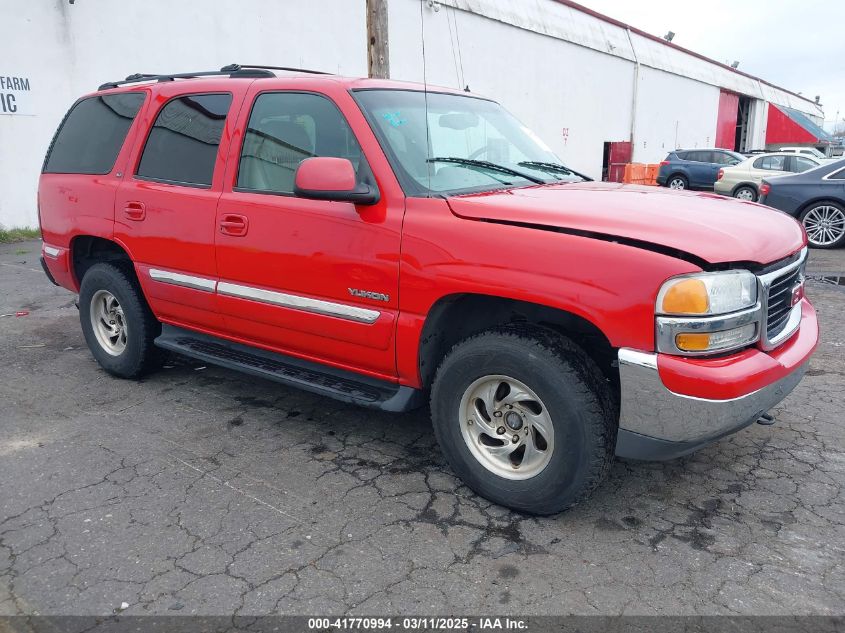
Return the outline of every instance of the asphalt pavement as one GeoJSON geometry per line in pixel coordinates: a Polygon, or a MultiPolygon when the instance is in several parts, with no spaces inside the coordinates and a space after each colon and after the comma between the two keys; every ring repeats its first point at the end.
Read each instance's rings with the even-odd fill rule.
{"type": "Polygon", "coordinates": [[[0,245],[0,315],[26,310],[27,316],[0,316],[0,614],[341,614],[834,614],[845,613],[845,353],[845,262],[845,250],[810,252],[808,294],[821,314],[822,341],[804,381],[775,411],[776,425],[754,426],[685,458],[665,463],[616,462],[607,480],[588,502],[554,518],[535,518],[518,515],[477,497],[453,476],[439,452],[425,410],[403,415],[374,412],[177,357],[164,370],[139,381],[118,380],[102,372],[83,341],[73,294],[49,284],[38,263],[39,242],[0,245]]]}

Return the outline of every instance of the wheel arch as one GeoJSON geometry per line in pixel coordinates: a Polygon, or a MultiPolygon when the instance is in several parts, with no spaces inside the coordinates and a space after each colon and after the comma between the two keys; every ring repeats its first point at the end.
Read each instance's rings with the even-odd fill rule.
{"type": "Polygon", "coordinates": [[[428,312],[420,336],[418,352],[418,368],[421,384],[425,389],[430,387],[439,364],[453,346],[463,339],[491,328],[514,324],[545,328],[570,337],[593,359],[614,387],[618,389],[618,370],[616,366],[616,351],[603,331],[594,323],[584,316],[571,311],[546,305],[491,295],[467,293],[442,296],[428,312]]]}
{"type": "Polygon", "coordinates": [[[831,202],[841,207],[845,208],[845,200],[837,198],[838,197],[827,195],[822,196],[818,196],[810,200],[798,207],[795,218],[799,218],[807,210],[812,206],[818,204],[825,202],[831,202]]]}
{"type": "Polygon", "coordinates": [[[129,272],[135,277],[135,269],[131,258],[127,250],[116,241],[93,235],[81,234],[73,237],[70,242],[70,264],[72,275],[78,288],[86,271],[95,264],[104,262],[109,263],[126,264],[129,272]]]}
{"type": "Polygon", "coordinates": [[[755,195],[759,197],[759,185],[753,182],[748,181],[744,181],[737,184],[733,187],[731,191],[731,195],[734,196],[739,189],[744,187],[748,187],[754,190],[755,195]]]}

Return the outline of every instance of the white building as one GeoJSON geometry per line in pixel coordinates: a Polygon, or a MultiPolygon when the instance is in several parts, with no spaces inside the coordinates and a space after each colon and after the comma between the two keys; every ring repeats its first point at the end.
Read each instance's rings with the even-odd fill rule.
{"type": "Polygon", "coordinates": [[[725,147],[747,150],[777,143],[821,143],[813,126],[824,119],[820,106],[800,96],[564,0],[310,0],[243,0],[235,4],[222,0],[123,0],[5,0],[0,9],[7,51],[0,60],[0,227],[37,226],[36,187],[43,157],[58,123],[74,100],[105,82],[138,72],[177,72],[211,70],[233,62],[303,67],[362,77],[368,73],[368,6],[386,5],[387,31],[385,60],[392,78],[463,88],[497,99],[544,139],[568,165],[596,177],[627,162],[658,162],[674,147],[725,147]]]}

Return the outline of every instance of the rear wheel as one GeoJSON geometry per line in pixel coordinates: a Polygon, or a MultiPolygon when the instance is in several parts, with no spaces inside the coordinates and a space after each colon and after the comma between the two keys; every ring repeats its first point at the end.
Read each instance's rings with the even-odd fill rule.
{"type": "Polygon", "coordinates": [[[671,189],[679,190],[683,190],[688,189],[688,183],[687,179],[683,176],[679,175],[672,175],[667,181],[667,187],[671,189]]]}
{"type": "Polygon", "coordinates": [[[457,344],[442,362],[433,385],[431,403],[434,430],[440,446],[456,474],[477,493],[497,503],[521,511],[544,515],[563,511],[587,497],[602,480],[612,462],[615,447],[616,425],[610,390],[599,369],[582,350],[565,338],[546,330],[500,329],[477,335],[457,344]]]}
{"type": "Polygon", "coordinates": [[[738,199],[750,201],[755,202],[757,199],[757,192],[753,187],[749,186],[741,186],[734,191],[733,197],[738,199]]]}
{"type": "Polygon", "coordinates": [[[154,346],[153,340],[161,333],[161,326],[149,308],[136,281],[128,271],[121,267],[110,264],[102,263],[93,266],[85,273],[80,287],[79,302],[81,326],[88,346],[98,363],[108,372],[119,377],[134,378],[159,367],[163,359],[163,352],[154,346]]]}
{"type": "Polygon", "coordinates": [[[845,208],[839,204],[831,201],[822,201],[811,205],[800,214],[800,220],[805,229],[810,246],[824,249],[835,248],[845,244],[845,208]]]}

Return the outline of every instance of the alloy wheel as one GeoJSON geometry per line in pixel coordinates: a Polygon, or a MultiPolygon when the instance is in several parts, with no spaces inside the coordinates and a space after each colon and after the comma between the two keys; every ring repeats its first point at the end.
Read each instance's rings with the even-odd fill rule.
{"type": "Polygon", "coordinates": [[[807,233],[808,241],[814,246],[829,246],[840,240],[845,232],[845,212],[833,205],[820,205],[809,210],[805,215],[802,222],[807,233]]]}
{"type": "Polygon", "coordinates": [[[460,404],[462,437],[473,456],[488,470],[501,477],[513,480],[523,480],[537,475],[549,464],[554,448],[554,428],[548,410],[542,401],[532,390],[519,380],[503,375],[489,375],[474,381],[465,391],[460,404]]]}
{"type": "Polygon", "coordinates": [[[92,297],[90,307],[90,316],[92,328],[99,345],[109,354],[113,356],[118,356],[126,349],[128,330],[122,307],[115,296],[106,290],[98,290],[92,297]]]}

